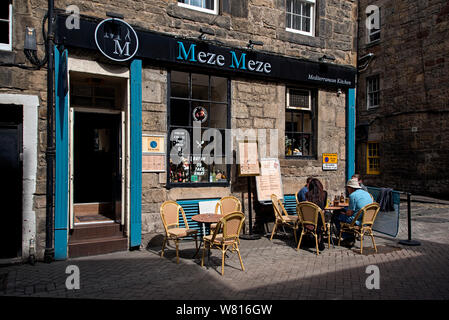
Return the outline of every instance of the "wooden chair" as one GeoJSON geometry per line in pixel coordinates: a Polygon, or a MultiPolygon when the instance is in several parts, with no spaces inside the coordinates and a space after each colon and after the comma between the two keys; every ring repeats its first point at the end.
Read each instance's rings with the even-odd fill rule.
{"type": "Polygon", "coordinates": [[[340,245],[341,240],[341,236],[343,232],[349,233],[353,233],[355,235],[359,235],[361,243],[360,246],[360,254],[364,253],[363,252],[363,238],[365,234],[370,235],[376,253],[377,253],[377,249],[374,238],[372,227],[380,209],[380,205],[377,203],[373,203],[365,206],[358,212],[356,216],[351,223],[341,223],[340,227],[340,231],[338,245],[340,245]],[[356,224],[356,221],[360,219],[360,216],[362,219],[360,226],[356,224]]]}
{"type": "Polygon", "coordinates": [[[242,212],[234,212],[229,214],[228,214],[222,218],[215,229],[213,234],[209,235],[203,237],[204,242],[204,246],[202,258],[201,267],[205,266],[204,265],[204,259],[206,248],[206,246],[209,250],[213,249],[217,249],[221,250],[222,254],[222,260],[221,275],[225,274],[224,273],[224,266],[226,253],[229,248],[232,251],[237,251],[239,258],[241,267],[243,271],[245,271],[239,249],[239,237],[245,218],[242,212]]]}
{"type": "Polygon", "coordinates": [[[297,250],[299,250],[303,236],[307,233],[311,233],[315,237],[316,247],[316,254],[319,255],[318,240],[318,236],[317,232],[318,226],[318,219],[321,218],[322,222],[322,226],[323,232],[326,232],[328,236],[328,245],[330,249],[330,229],[328,225],[325,221],[324,214],[323,210],[317,205],[311,202],[303,201],[305,202],[300,202],[297,206],[297,211],[300,218],[300,222],[302,226],[301,236],[297,246],[297,250]]]}
{"type": "Polygon", "coordinates": [[[279,200],[275,194],[272,194],[271,197],[273,207],[275,215],[275,224],[273,228],[270,240],[271,241],[275,233],[278,226],[286,226],[292,228],[294,233],[295,241],[295,245],[297,242],[297,237],[296,232],[298,228],[297,220],[298,222],[298,216],[290,215],[289,216],[285,209],[283,205],[281,200],[279,200]]]}
{"type": "Polygon", "coordinates": [[[198,250],[197,237],[198,230],[190,229],[183,209],[177,202],[173,201],[165,201],[160,208],[160,213],[163,224],[164,225],[165,233],[164,241],[162,247],[161,258],[164,254],[164,250],[166,243],[170,240],[174,240],[176,247],[176,254],[177,262],[179,265],[179,247],[178,243],[181,238],[189,236],[194,236],[197,250],[198,250]],[[185,227],[179,227],[179,212],[181,212],[183,219],[185,227]]]}
{"type": "MultiPolygon", "coordinates": [[[[241,204],[239,199],[233,196],[225,196],[218,201],[215,208],[215,214],[220,214],[224,216],[231,213],[236,212],[241,212],[241,204]]],[[[212,224],[211,223],[210,228],[212,234],[215,228],[216,228],[217,224],[212,224]]]]}

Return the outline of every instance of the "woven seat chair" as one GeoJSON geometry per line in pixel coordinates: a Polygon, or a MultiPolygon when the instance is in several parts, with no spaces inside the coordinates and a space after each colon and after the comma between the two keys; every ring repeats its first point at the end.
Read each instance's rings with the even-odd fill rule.
{"type": "Polygon", "coordinates": [[[209,235],[203,237],[204,243],[204,247],[202,256],[201,267],[205,266],[204,265],[204,260],[206,248],[210,251],[212,249],[217,249],[221,250],[222,254],[222,258],[221,275],[225,274],[224,273],[224,266],[226,254],[227,250],[236,251],[238,254],[242,271],[245,271],[239,249],[239,237],[245,218],[242,212],[234,212],[229,214],[228,214],[222,218],[215,229],[213,234],[209,235]]]}
{"type": "Polygon", "coordinates": [[[311,202],[304,201],[297,204],[297,208],[298,216],[300,217],[299,222],[302,226],[301,236],[297,246],[297,250],[299,250],[303,236],[307,233],[311,233],[315,237],[316,247],[316,254],[319,255],[318,240],[317,227],[318,229],[318,219],[321,218],[323,231],[327,234],[328,238],[328,245],[330,249],[330,231],[329,224],[325,223],[324,213],[319,206],[311,202]]]}
{"type": "Polygon", "coordinates": [[[195,239],[195,244],[198,251],[197,234],[197,230],[189,228],[187,220],[183,209],[177,202],[173,201],[165,201],[160,208],[160,213],[162,221],[164,226],[165,234],[164,241],[162,247],[161,257],[163,257],[166,243],[170,240],[174,240],[176,247],[176,254],[177,262],[179,265],[179,240],[184,237],[193,236],[195,239]],[[180,227],[179,222],[179,213],[181,212],[183,219],[185,227],[180,227]]]}
{"type": "Polygon", "coordinates": [[[285,208],[283,205],[281,200],[279,200],[275,194],[272,194],[271,197],[273,207],[275,215],[275,224],[273,228],[270,240],[271,241],[276,231],[279,226],[286,226],[293,229],[295,240],[295,245],[297,242],[297,237],[296,232],[298,228],[298,216],[290,215],[286,212],[285,208]]]}
{"type": "Polygon", "coordinates": [[[374,238],[372,227],[380,209],[380,205],[377,203],[373,203],[365,206],[358,212],[356,216],[351,223],[341,223],[340,227],[340,231],[338,245],[340,246],[342,232],[348,233],[352,233],[356,235],[360,236],[360,254],[364,253],[363,252],[363,239],[365,234],[370,235],[375,251],[377,254],[377,249],[374,238]],[[360,225],[357,225],[356,222],[361,218],[362,219],[360,225]]]}
{"type": "MultiPolygon", "coordinates": [[[[218,201],[215,208],[215,214],[220,214],[224,216],[231,213],[236,212],[241,212],[241,204],[239,199],[233,196],[225,196],[218,201]]],[[[213,231],[216,228],[217,224],[215,223],[210,225],[211,234],[213,231]]]]}

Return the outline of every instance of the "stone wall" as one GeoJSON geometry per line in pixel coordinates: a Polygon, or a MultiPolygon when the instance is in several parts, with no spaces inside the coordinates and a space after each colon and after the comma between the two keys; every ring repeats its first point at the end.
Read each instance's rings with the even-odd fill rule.
{"type": "Polygon", "coordinates": [[[365,1],[361,1],[360,12],[361,21],[364,21],[364,9],[369,4],[377,4],[381,9],[381,41],[374,45],[366,45],[366,29],[361,22],[359,39],[360,57],[370,52],[376,55],[369,68],[359,77],[357,120],[359,124],[370,124],[369,135],[358,144],[357,151],[358,158],[357,169],[362,174],[366,173],[366,141],[379,141],[381,150],[381,174],[377,176],[367,176],[365,180],[366,184],[382,187],[389,187],[418,194],[449,198],[449,163],[446,156],[449,145],[448,135],[443,133],[449,129],[449,104],[447,98],[449,94],[449,74],[449,3],[444,0],[420,1],[365,1]],[[380,77],[381,93],[380,107],[373,110],[366,110],[366,77],[377,73],[380,77]]]}

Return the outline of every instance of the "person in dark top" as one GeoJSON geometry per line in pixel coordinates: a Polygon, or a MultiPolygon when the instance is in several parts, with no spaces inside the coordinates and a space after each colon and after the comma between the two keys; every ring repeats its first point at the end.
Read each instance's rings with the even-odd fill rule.
{"type": "MultiPolygon", "coordinates": [[[[324,189],[322,184],[319,179],[314,178],[309,181],[308,186],[308,191],[305,195],[305,200],[315,204],[319,206],[323,211],[326,206],[327,202],[327,193],[324,189]]],[[[318,219],[317,232],[319,244],[319,250],[322,251],[325,247],[324,242],[322,236],[322,225],[323,227],[321,216],[319,216],[318,219]]]]}
{"type": "Polygon", "coordinates": [[[313,178],[312,177],[308,177],[306,181],[306,185],[303,188],[299,190],[297,195],[298,201],[299,202],[306,201],[306,194],[308,191],[308,185],[313,178]]]}

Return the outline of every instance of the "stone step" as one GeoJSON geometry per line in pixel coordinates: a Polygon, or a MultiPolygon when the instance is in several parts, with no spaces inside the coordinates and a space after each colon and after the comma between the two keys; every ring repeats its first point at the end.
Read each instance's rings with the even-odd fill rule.
{"type": "Polygon", "coordinates": [[[123,236],[123,232],[121,224],[116,223],[100,223],[97,224],[76,225],[74,229],[70,231],[69,243],[86,240],[96,239],[100,238],[117,237],[123,236]]]}
{"type": "Polygon", "coordinates": [[[69,257],[72,258],[77,257],[97,255],[104,254],[121,251],[126,251],[128,248],[128,242],[126,238],[122,236],[115,236],[117,237],[112,237],[93,239],[86,240],[69,243],[69,257]]]}

